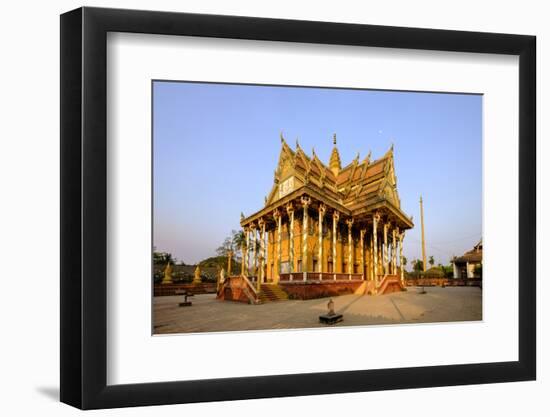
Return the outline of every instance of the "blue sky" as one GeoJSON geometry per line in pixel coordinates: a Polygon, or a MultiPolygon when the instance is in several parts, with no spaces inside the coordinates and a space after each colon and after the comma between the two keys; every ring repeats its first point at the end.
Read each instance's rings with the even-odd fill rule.
{"type": "Polygon", "coordinates": [[[415,228],[406,234],[403,253],[410,260],[421,257],[419,195],[423,195],[427,253],[445,265],[453,255],[460,255],[471,248],[482,236],[482,96],[475,95],[261,86],[155,81],[153,93],[154,191],[154,245],[158,251],[167,251],[186,263],[193,263],[215,254],[215,250],[233,229],[239,229],[240,213],[250,214],[263,207],[265,197],[270,191],[281,145],[279,137],[281,131],[293,149],[297,138],[308,155],[313,147],[320,158],[327,164],[332,147],[332,134],[336,133],[343,166],[347,165],[359,152],[362,159],[372,150],[372,158],[379,159],[394,142],[395,167],[402,210],[414,218],[415,228]]]}

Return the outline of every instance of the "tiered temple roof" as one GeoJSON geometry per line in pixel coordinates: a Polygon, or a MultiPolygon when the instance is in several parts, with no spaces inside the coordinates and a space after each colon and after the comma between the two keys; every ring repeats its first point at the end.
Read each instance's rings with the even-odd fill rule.
{"type": "Polygon", "coordinates": [[[336,143],[336,136],[334,136],[334,145],[328,166],[321,161],[313,149],[310,157],[297,142],[294,151],[281,135],[281,149],[277,166],[274,175],[274,184],[266,199],[264,208],[250,216],[241,218],[242,226],[266,214],[277,207],[303,195],[308,195],[347,216],[354,217],[365,214],[382,207],[405,228],[413,227],[412,219],[405,215],[401,210],[394,167],[393,146],[379,159],[371,161],[371,153],[361,161],[358,153],[351,163],[342,168],[340,156],[336,143]]]}

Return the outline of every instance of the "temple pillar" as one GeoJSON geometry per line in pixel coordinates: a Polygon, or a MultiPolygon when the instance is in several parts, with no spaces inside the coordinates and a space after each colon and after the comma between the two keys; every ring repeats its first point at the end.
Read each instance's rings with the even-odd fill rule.
{"type": "Polygon", "coordinates": [[[389,269],[388,248],[388,235],[389,223],[384,223],[383,228],[383,246],[382,253],[383,263],[384,275],[386,275],[389,273],[389,269]]]}
{"type": "Polygon", "coordinates": [[[308,212],[308,208],[311,202],[310,198],[306,196],[302,196],[301,201],[303,209],[302,234],[302,265],[303,279],[305,282],[307,278],[308,260],[308,223],[309,217],[308,212]]]}
{"type": "Polygon", "coordinates": [[[373,235],[371,231],[370,236],[369,242],[368,261],[368,278],[369,280],[373,280],[374,274],[373,265],[374,253],[373,255],[374,250],[373,249],[373,235]]]}
{"type": "Polygon", "coordinates": [[[369,280],[373,280],[374,275],[373,264],[373,241],[372,232],[368,234],[370,237],[368,244],[368,260],[367,258],[368,266],[368,278],[369,280]]]}
{"type": "Polygon", "coordinates": [[[362,280],[365,280],[365,271],[364,252],[364,238],[366,231],[367,230],[361,229],[360,232],[360,254],[361,270],[362,280]]]}
{"type": "Polygon", "coordinates": [[[396,275],[397,273],[397,247],[396,236],[398,232],[398,228],[393,228],[392,231],[392,274],[396,275]]]}
{"type": "Polygon", "coordinates": [[[383,252],[383,240],[382,238],[379,242],[379,256],[378,260],[379,264],[379,270],[382,276],[384,273],[384,269],[383,252]]]}
{"type": "Polygon", "coordinates": [[[332,261],[334,277],[334,280],[336,280],[336,276],[337,268],[336,270],[337,260],[337,227],[339,219],[339,212],[334,210],[333,215],[333,220],[332,241],[332,261]]]}
{"type": "Polygon", "coordinates": [[[259,263],[258,286],[258,290],[260,285],[260,284],[264,283],[265,277],[265,267],[264,269],[266,255],[265,238],[265,221],[261,218],[258,223],[259,227],[260,239],[260,248],[259,263]]]}
{"type": "Polygon", "coordinates": [[[320,204],[319,207],[319,227],[318,231],[319,237],[318,245],[319,243],[318,254],[318,272],[321,273],[323,272],[323,223],[324,215],[326,211],[326,208],[324,204],[320,204]]]}
{"type": "Polygon", "coordinates": [[[281,267],[282,247],[281,243],[282,231],[282,216],[280,210],[276,209],[273,214],[274,217],[277,223],[277,229],[276,248],[275,275],[274,279],[275,283],[278,283],[280,278],[281,267]]]}
{"type": "Polygon", "coordinates": [[[242,274],[246,276],[250,275],[249,274],[249,248],[250,248],[249,244],[250,232],[248,227],[244,227],[243,229],[245,234],[246,244],[246,250],[243,249],[243,259],[242,274]]]}
{"type": "Polygon", "coordinates": [[[405,235],[404,231],[399,234],[399,244],[400,272],[400,278],[402,283],[404,284],[404,274],[403,255],[403,240],[405,235]]]}
{"type": "Polygon", "coordinates": [[[378,213],[374,213],[376,214],[373,214],[373,253],[374,261],[373,265],[374,271],[374,279],[377,283],[378,281],[378,245],[377,232],[378,222],[380,219],[380,217],[378,213]]]}
{"type": "Polygon", "coordinates": [[[230,249],[227,253],[227,275],[230,276],[231,276],[232,260],[233,255],[233,251],[231,250],[230,249]]]}
{"type": "Polygon", "coordinates": [[[353,272],[353,247],[352,230],[352,226],[354,221],[353,218],[351,218],[346,220],[346,223],[348,227],[348,269],[349,279],[351,279],[351,275],[353,272]]]}
{"type": "Polygon", "coordinates": [[[242,256],[241,263],[241,275],[245,275],[245,246],[243,242],[241,245],[241,252],[242,256]]]}
{"type": "Polygon", "coordinates": [[[256,248],[257,244],[257,238],[256,225],[252,224],[250,227],[253,239],[252,240],[252,248],[253,252],[252,257],[252,270],[253,274],[252,275],[257,277],[257,252],[256,248]]]}
{"type": "Polygon", "coordinates": [[[379,254],[380,270],[382,274],[383,276],[384,274],[385,268],[384,257],[383,259],[384,250],[383,245],[384,247],[383,240],[383,235],[380,244],[380,250],[379,254]]]}
{"type": "MultiPolygon", "coordinates": [[[[289,269],[290,273],[294,273],[294,210],[293,206],[290,202],[286,208],[289,218],[289,269]]],[[[290,278],[292,281],[292,274],[290,278]]]]}

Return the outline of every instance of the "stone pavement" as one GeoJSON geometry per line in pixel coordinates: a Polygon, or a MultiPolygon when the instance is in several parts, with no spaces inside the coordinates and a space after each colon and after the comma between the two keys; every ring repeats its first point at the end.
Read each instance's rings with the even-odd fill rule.
{"type": "MultiPolygon", "coordinates": [[[[251,305],[234,302],[216,300],[214,294],[204,294],[189,298],[194,304],[190,307],[179,307],[178,303],[183,300],[183,296],[172,296],[154,297],[153,306],[154,334],[229,331],[326,327],[318,321],[318,315],[326,313],[329,298],[309,300],[294,300],[275,302],[258,305],[251,305]]],[[[426,287],[426,294],[419,294],[420,288],[412,287],[407,291],[378,296],[345,295],[333,298],[336,313],[344,314],[344,321],[334,326],[438,322],[482,320],[482,291],[477,287],[426,287]]]]}

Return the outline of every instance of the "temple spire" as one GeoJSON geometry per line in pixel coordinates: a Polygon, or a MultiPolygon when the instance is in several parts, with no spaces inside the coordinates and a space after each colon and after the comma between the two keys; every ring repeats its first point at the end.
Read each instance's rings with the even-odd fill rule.
{"type": "Polygon", "coordinates": [[[329,167],[336,177],[341,169],[341,162],[338,150],[336,144],[336,134],[334,134],[333,137],[333,142],[334,146],[331,154],[329,163],[329,167]]]}

